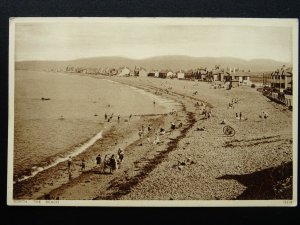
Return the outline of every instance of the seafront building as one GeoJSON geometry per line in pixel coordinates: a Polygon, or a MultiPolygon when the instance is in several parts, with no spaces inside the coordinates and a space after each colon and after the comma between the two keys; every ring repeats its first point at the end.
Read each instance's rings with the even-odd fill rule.
{"type": "Polygon", "coordinates": [[[271,84],[271,88],[273,88],[279,91],[279,92],[283,92],[288,89],[292,90],[292,75],[293,75],[292,71],[292,67],[287,68],[284,66],[279,69],[278,69],[271,74],[272,79],[271,84]]]}

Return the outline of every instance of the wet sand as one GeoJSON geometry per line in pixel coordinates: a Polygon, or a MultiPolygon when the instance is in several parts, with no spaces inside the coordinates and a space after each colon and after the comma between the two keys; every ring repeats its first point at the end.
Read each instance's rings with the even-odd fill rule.
{"type": "MultiPolygon", "coordinates": [[[[166,98],[174,100],[181,106],[176,114],[137,116],[130,122],[115,123],[110,132],[104,133],[104,138],[98,141],[85,152],[74,160],[76,167],[73,173],[73,178],[69,181],[66,163],[62,163],[56,175],[51,174],[51,169],[44,171],[45,178],[50,176],[54,178],[46,184],[36,179],[36,184],[40,189],[26,196],[20,195],[24,198],[43,198],[48,192],[52,198],[76,200],[93,199],[99,199],[178,200],[192,199],[199,200],[234,199],[262,199],[291,198],[292,129],[292,113],[281,106],[271,102],[254,89],[247,87],[239,87],[228,91],[224,89],[213,89],[208,83],[151,78],[127,78],[115,77],[110,79],[119,82],[137,87],[166,98]],[[103,174],[99,168],[95,167],[95,158],[100,148],[105,153],[116,153],[119,146],[125,150],[125,158],[121,168],[112,174],[107,173],[103,174]],[[195,106],[196,102],[204,102],[206,106],[211,108],[212,116],[206,120],[201,113],[202,106],[195,106]],[[152,123],[153,130],[139,141],[138,128],[152,123]],[[160,136],[161,144],[152,144],[156,133],[161,126],[168,132],[160,136]],[[231,125],[235,130],[235,134],[232,138],[224,135],[223,130],[224,125],[231,125]],[[86,171],[81,173],[79,169],[79,162],[82,157],[88,159],[86,171]],[[234,98],[239,99],[232,109],[228,109],[228,103],[234,98]],[[170,129],[170,122],[174,122],[178,126],[181,121],[183,126],[174,130],[170,129]],[[259,117],[263,110],[269,112],[269,118],[265,119],[259,117]],[[234,115],[242,111],[242,120],[237,120],[234,115]],[[219,124],[225,118],[226,124],[219,124]],[[152,142],[147,141],[148,136],[152,142]]],[[[108,79],[101,76],[95,78],[108,79]]]]}

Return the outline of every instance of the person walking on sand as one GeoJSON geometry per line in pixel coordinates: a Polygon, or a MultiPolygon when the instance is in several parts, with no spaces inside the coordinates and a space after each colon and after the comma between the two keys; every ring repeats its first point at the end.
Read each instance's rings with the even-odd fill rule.
{"type": "Polygon", "coordinates": [[[129,118],[129,122],[131,120],[132,114],[130,114],[129,118]]]}
{"type": "Polygon", "coordinates": [[[154,99],[153,103],[154,107],[156,103],[154,99]]]}
{"type": "Polygon", "coordinates": [[[123,161],[124,157],[124,152],[120,147],[118,151],[118,156],[121,162],[123,161]]]}
{"type": "Polygon", "coordinates": [[[117,170],[117,161],[115,156],[114,153],[110,159],[110,173],[113,173],[113,171],[117,170]]]}
{"type": "Polygon", "coordinates": [[[104,114],[105,117],[105,120],[107,120],[107,114],[105,112],[105,116],[104,114]]]}
{"type": "Polygon", "coordinates": [[[99,153],[98,156],[96,158],[96,163],[97,167],[100,167],[101,163],[101,156],[99,153]]]}
{"type": "Polygon", "coordinates": [[[139,139],[142,139],[142,130],[140,128],[138,134],[139,135],[139,139]]]}
{"type": "Polygon", "coordinates": [[[123,161],[124,157],[124,152],[120,147],[118,151],[118,156],[120,164],[119,163],[119,168],[121,168],[121,165],[123,161]]]}
{"type": "Polygon", "coordinates": [[[118,124],[120,120],[120,115],[119,114],[117,118],[118,120],[118,124]]]}
{"type": "Polygon", "coordinates": [[[236,119],[239,119],[239,116],[237,112],[236,115],[236,119]]]}
{"type": "Polygon", "coordinates": [[[81,172],[85,171],[86,166],[85,161],[86,160],[82,159],[81,164],[81,172]]]}
{"type": "Polygon", "coordinates": [[[71,171],[71,167],[75,165],[73,165],[72,157],[70,156],[69,155],[68,162],[68,171],[70,172],[71,171]]]}
{"type": "Polygon", "coordinates": [[[148,128],[148,134],[151,130],[151,125],[149,123],[147,130],[148,128]]]}
{"type": "Polygon", "coordinates": [[[241,121],[242,119],[242,112],[240,112],[239,116],[241,117],[239,117],[241,121]]]}
{"type": "Polygon", "coordinates": [[[171,128],[173,131],[176,127],[176,126],[174,122],[171,122],[171,128]]]}

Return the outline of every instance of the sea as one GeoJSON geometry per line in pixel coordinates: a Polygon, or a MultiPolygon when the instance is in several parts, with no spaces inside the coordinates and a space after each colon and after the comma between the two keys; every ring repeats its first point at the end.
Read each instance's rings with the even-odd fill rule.
{"type": "Polygon", "coordinates": [[[14,106],[14,128],[13,167],[14,181],[22,181],[29,178],[46,169],[66,160],[70,155],[74,156],[84,151],[99,139],[102,138],[102,132],[106,123],[104,115],[113,116],[113,121],[117,120],[119,114],[122,120],[126,120],[131,115],[161,114],[170,112],[174,107],[175,103],[152,94],[140,89],[105,79],[98,79],[77,74],[71,74],[51,72],[45,72],[18,70],[15,73],[14,106]]]}

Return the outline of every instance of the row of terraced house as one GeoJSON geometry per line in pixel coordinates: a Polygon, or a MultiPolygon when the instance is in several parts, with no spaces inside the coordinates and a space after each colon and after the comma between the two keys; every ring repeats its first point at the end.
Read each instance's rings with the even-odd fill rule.
{"type": "MultiPolygon", "coordinates": [[[[206,67],[202,67],[195,69],[174,71],[165,69],[161,70],[148,70],[142,67],[136,67],[132,70],[126,66],[117,69],[113,68],[91,68],[73,67],[69,66],[64,70],[67,72],[73,72],[78,73],[99,75],[116,76],[126,76],[145,77],[166,78],[192,80],[197,80],[209,82],[230,82],[232,86],[247,85],[255,84],[261,86],[267,84],[263,80],[262,76],[256,72],[252,72],[249,70],[245,70],[237,68],[221,68],[218,64],[212,69],[207,69],[206,67]]],[[[273,88],[277,88],[282,91],[292,86],[292,68],[287,68],[283,67],[269,74],[268,75],[268,84],[273,88]]]]}

